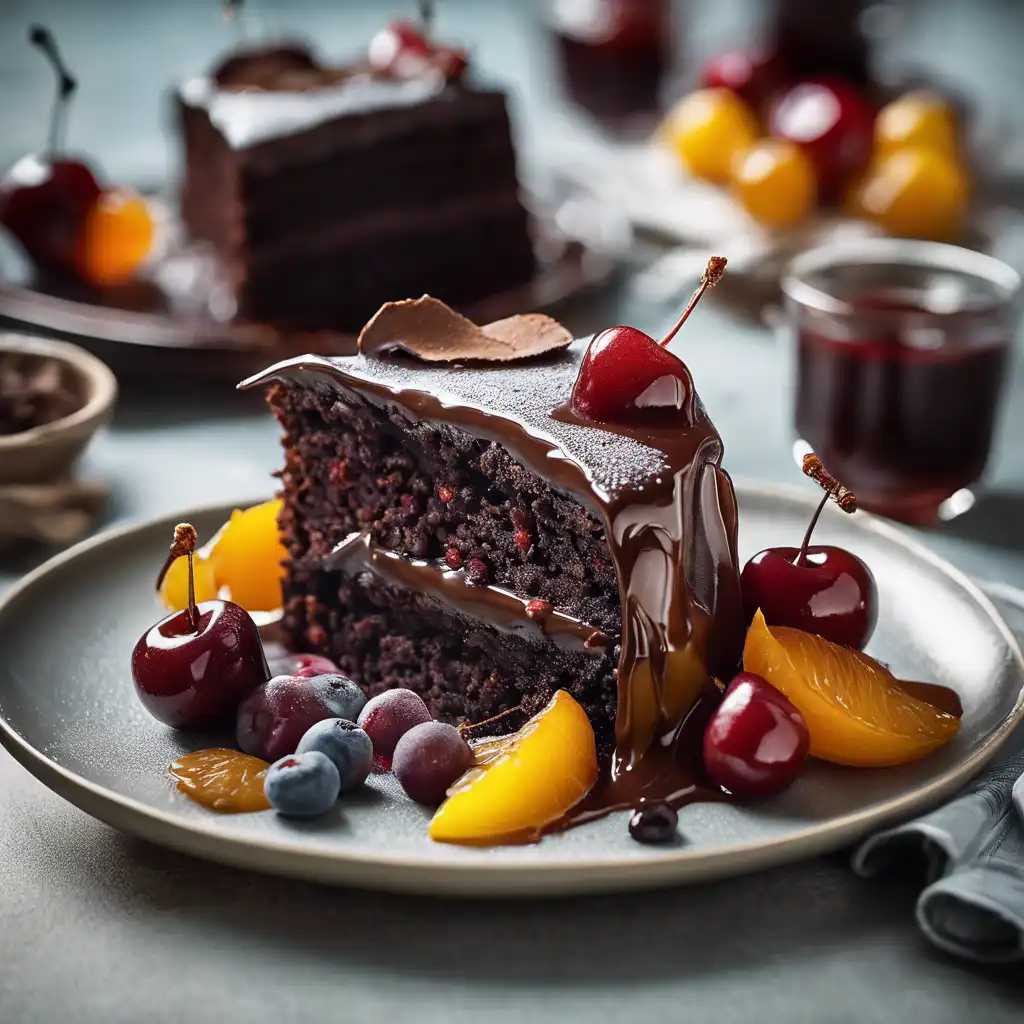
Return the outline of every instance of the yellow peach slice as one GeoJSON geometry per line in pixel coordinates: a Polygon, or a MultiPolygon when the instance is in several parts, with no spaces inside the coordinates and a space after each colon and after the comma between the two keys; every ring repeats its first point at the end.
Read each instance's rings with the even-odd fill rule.
{"type": "Polygon", "coordinates": [[[495,845],[539,840],[543,828],[563,815],[589,792],[597,781],[598,767],[593,729],[583,709],[569,693],[559,689],[547,706],[514,734],[476,747],[477,765],[456,782],[430,824],[429,834],[434,841],[470,845],[495,845]]]}
{"type": "Polygon", "coordinates": [[[960,728],[960,719],[916,698],[902,688],[895,677],[871,657],[797,629],[768,626],[759,610],[748,632],[744,651],[743,670],[763,676],[798,708],[807,723],[811,739],[810,755],[843,765],[873,767],[895,766],[922,758],[950,740],[960,728]]]}
{"type": "Polygon", "coordinates": [[[281,585],[287,553],[281,541],[278,518],[282,505],[281,500],[272,500],[241,511],[235,510],[211,547],[210,558],[218,590],[225,587],[229,593],[230,599],[249,611],[273,611],[281,606],[281,585]]]}

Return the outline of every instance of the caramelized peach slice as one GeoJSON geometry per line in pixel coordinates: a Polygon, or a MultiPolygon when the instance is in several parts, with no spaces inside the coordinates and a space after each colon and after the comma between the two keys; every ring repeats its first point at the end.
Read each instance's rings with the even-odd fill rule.
{"type": "Polygon", "coordinates": [[[278,520],[282,504],[280,500],[272,500],[242,511],[235,510],[211,547],[210,557],[218,589],[227,588],[230,599],[249,611],[271,611],[281,607],[281,585],[287,553],[281,541],[278,520]]]}
{"type": "Polygon", "coordinates": [[[958,718],[910,695],[889,672],[869,656],[796,629],[785,627],[768,627],[759,609],[747,634],[743,664],[744,670],[763,676],[799,709],[810,731],[812,756],[850,766],[881,767],[904,764],[922,758],[950,740],[961,726],[958,718]]]}
{"type": "Polygon", "coordinates": [[[454,784],[445,803],[438,809],[430,825],[430,835],[435,841],[470,845],[484,845],[536,841],[544,828],[580,801],[597,782],[598,769],[594,733],[584,710],[567,691],[559,690],[545,708],[513,735],[476,746],[477,765],[454,784]]]}

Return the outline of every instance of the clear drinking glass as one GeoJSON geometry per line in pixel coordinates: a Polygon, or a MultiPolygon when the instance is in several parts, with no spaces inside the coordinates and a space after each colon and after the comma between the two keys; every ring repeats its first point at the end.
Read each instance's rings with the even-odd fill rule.
{"type": "Polygon", "coordinates": [[[950,499],[980,479],[987,462],[1019,316],[1020,274],[995,257],[941,243],[897,239],[870,239],[827,245],[801,254],[790,265],[783,281],[788,322],[795,337],[797,370],[795,421],[799,438],[819,454],[827,468],[857,495],[862,507],[915,525],[933,525],[950,499]]]}

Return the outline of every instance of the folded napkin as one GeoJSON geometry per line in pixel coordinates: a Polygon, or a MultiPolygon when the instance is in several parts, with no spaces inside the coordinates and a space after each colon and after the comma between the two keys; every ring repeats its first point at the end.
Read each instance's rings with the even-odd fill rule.
{"type": "Polygon", "coordinates": [[[947,951],[983,963],[1003,963],[1024,960],[1024,737],[1019,730],[1006,753],[957,799],[915,820],[869,837],[853,854],[853,869],[863,877],[873,877],[902,861],[923,857],[927,863],[928,884],[917,901],[917,923],[930,940],[947,951]]]}
{"type": "MultiPolygon", "coordinates": [[[[948,804],[917,819],[870,837],[854,852],[853,869],[863,877],[872,877],[900,863],[923,859],[927,865],[927,883],[916,905],[919,927],[932,942],[951,953],[983,963],[1024,962],[1024,724],[1015,733],[1000,756],[968,789],[948,804]]],[[[980,584],[1018,634],[1024,633],[1024,591],[1002,583],[984,582],[980,584]]]]}

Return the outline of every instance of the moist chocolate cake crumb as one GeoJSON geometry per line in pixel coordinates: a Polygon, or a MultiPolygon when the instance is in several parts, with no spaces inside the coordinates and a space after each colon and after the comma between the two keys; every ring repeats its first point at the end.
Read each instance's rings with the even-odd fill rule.
{"type": "Polygon", "coordinates": [[[422,694],[435,716],[454,722],[478,722],[522,703],[522,713],[502,719],[501,730],[515,729],[560,687],[574,693],[598,727],[604,744],[610,744],[615,711],[618,646],[583,654],[503,634],[481,622],[466,619],[427,596],[390,587],[367,573],[353,579],[322,565],[336,545],[355,532],[368,528],[374,544],[414,559],[433,561],[442,570],[463,570],[468,583],[497,586],[526,598],[537,598],[596,629],[617,637],[620,626],[618,589],[602,527],[593,514],[516,463],[506,449],[453,427],[410,422],[397,410],[359,402],[341,403],[328,391],[280,381],[270,388],[269,401],[284,430],[282,534],[291,559],[285,584],[285,627],[293,646],[332,658],[371,694],[402,685],[422,694]],[[520,535],[529,528],[531,543],[524,547],[520,535]]]}

